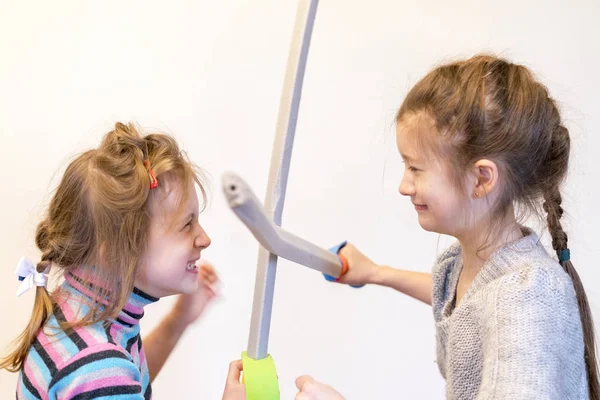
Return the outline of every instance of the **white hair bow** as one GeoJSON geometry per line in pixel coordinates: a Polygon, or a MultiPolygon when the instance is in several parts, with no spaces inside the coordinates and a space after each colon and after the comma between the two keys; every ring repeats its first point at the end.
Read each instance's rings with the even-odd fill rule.
{"type": "Polygon", "coordinates": [[[47,270],[41,273],[36,271],[36,266],[31,260],[26,257],[22,257],[18,264],[15,272],[21,282],[21,283],[17,291],[17,296],[19,296],[35,286],[41,286],[46,288],[48,279],[47,270]]]}

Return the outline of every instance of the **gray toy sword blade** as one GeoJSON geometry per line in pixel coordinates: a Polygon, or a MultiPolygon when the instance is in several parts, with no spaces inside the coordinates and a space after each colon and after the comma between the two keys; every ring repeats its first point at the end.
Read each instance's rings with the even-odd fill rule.
{"type": "MultiPolygon", "coordinates": [[[[317,8],[318,0],[300,0],[298,6],[284,81],[277,123],[264,208],[265,215],[271,219],[277,226],[281,226],[281,221],[286,192],[287,182],[304,76],[310,41],[317,8]]],[[[258,360],[267,357],[272,307],[276,274],[277,256],[261,246],[259,250],[250,331],[247,352],[249,357],[258,360]]]]}

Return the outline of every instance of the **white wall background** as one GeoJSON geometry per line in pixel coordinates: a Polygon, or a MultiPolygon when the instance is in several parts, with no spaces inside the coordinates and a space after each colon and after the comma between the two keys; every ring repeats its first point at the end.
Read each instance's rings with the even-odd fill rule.
{"type": "MultiPolygon", "coordinates": [[[[201,220],[214,242],[205,255],[218,266],[223,283],[221,300],[184,337],[154,384],[155,398],[220,399],[228,363],[246,348],[258,247],[251,235],[226,207],[218,182],[225,169],[241,172],[260,196],[264,194],[280,93],[296,4],[293,0],[149,1],[32,1],[0,0],[0,133],[2,152],[0,175],[0,348],[6,347],[25,325],[33,302],[32,292],[17,299],[14,267],[21,256],[40,257],[33,243],[34,229],[69,158],[89,146],[94,146],[115,121],[137,121],[144,127],[172,132],[196,162],[213,174],[213,201],[201,220]]],[[[550,1],[537,0],[475,1],[322,0],[318,12],[308,64],[284,216],[284,228],[325,247],[349,238],[378,262],[423,271],[429,270],[436,255],[449,240],[420,230],[410,204],[395,192],[402,172],[394,149],[393,116],[408,88],[437,62],[490,50],[532,67],[560,101],[574,141],[571,175],[565,190],[567,218],[573,259],[587,288],[596,317],[600,322],[600,301],[597,240],[600,171],[597,167],[600,124],[598,92],[600,85],[600,4],[596,0],[550,1]]],[[[358,291],[326,283],[319,274],[287,262],[280,262],[269,347],[276,360],[283,399],[293,399],[295,376],[308,372],[338,388],[351,399],[443,398],[444,383],[434,362],[434,328],[429,308],[384,288],[368,287],[358,291]]],[[[164,299],[147,310],[142,329],[148,332],[169,309],[172,299],[164,299]]],[[[0,370],[0,399],[13,398],[16,376],[0,370]]]]}

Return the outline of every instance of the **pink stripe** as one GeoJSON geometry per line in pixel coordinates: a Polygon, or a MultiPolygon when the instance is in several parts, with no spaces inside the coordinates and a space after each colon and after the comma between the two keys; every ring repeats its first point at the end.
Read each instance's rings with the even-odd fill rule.
{"type": "MultiPolygon", "coordinates": [[[[105,289],[107,288],[105,284],[101,282],[99,278],[100,274],[97,272],[92,271],[83,267],[79,267],[75,269],[70,271],[69,271],[71,275],[83,282],[88,282],[97,287],[101,287],[105,289]]],[[[65,274],[68,275],[70,274],[65,274]]]]}
{"type": "Polygon", "coordinates": [[[109,332],[112,339],[114,343],[120,343],[121,341],[120,339],[122,335],[121,335],[120,331],[124,329],[125,328],[121,325],[112,323],[109,332]]]}
{"type": "Polygon", "coordinates": [[[82,358],[83,358],[91,354],[97,353],[108,350],[116,350],[126,355],[128,354],[121,348],[113,344],[107,343],[102,343],[85,349],[80,351],[74,356],[67,361],[69,362],[60,368],[62,368],[75,362],[82,358]]]}
{"type": "Polygon", "coordinates": [[[132,325],[136,325],[138,322],[138,320],[132,318],[124,313],[120,313],[118,318],[122,321],[128,324],[132,325]]]}
{"type": "Polygon", "coordinates": [[[143,312],[143,307],[138,306],[130,302],[133,300],[129,300],[131,301],[127,303],[124,308],[125,310],[135,314],[142,314],[143,312]]]}
{"type": "MultiPolygon", "coordinates": [[[[96,299],[95,295],[94,290],[89,289],[87,285],[80,283],[80,281],[90,283],[96,287],[101,287],[107,289],[106,285],[101,283],[99,279],[97,274],[92,274],[88,271],[83,271],[82,267],[65,274],[65,280],[70,284],[77,290],[92,299],[96,299]]],[[[102,304],[108,305],[109,301],[106,299],[101,298],[97,300],[102,304]]]]}
{"type": "Polygon", "coordinates": [[[36,389],[43,399],[47,399],[48,398],[47,394],[47,391],[43,389],[42,388],[40,384],[37,380],[33,371],[31,368],[31,363],[29,362],[25,362],[23,373],[25,373],[27,377],[31,383],[36,389]]]}
{"type": "MultiPolygon", "coordinates": [[[[95,299],[94,291],[89,289],[87,286],[80,283],[78,281],[68,274],[65,274],[65,280],[78,291],[85,295],[91,299],[95,299]]],[[[104,301],[99,301],[103,304],[105,305],[108,303],[105,299],[104,301]]]]}
{"type": "Polygon", "coordinates": [[[76,386],[71,388],[67,393],[63,393],[65,398],[70,398],[75,396],[81,393],[91,391],[97,389],[104,388],[108,388],[119,385],[140,386],[139,382],[134,381],[131,376],[127,376],[115,374],[109,374],[112,376],[97,379],[95,380],[87,380],[82,382],[76,386]]]}
{"type": "Polygon", "coordinates": [[[124,329],[122,325],[112,323],[110,329],[110,334],[112,338],[115,343],[120,343],[119,337],[121,336],[119,330],[120,332],[123,328],[124,329]]]}
{"type": "Polygon", "coordinates": [[[121,330],[125,329],[123,325],[117,323],[113,323],[112,325],[111,323],[111,330],[113,329],[117,331],[121,331],[121,330]]]}

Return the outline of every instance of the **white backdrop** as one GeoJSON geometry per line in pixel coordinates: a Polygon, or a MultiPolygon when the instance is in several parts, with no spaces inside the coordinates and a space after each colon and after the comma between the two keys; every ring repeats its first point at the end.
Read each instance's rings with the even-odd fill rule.
{"type": "MultiPolygon", "coordinates": [[[[214,241],[205,255],[217,266],[223,283],[220,300],[187,332],[153,386],[155,398],[219,399],[230,359],[237,358],[247,342],[258,244],[227,207],[218,184],[224,170],[238,171],[262,198],[265,190],[277,111],[296,4],[293,0],[149,1],[32,1],[0,0],[0,134],[2,146],[0,229],[0,348],[5,348],[27,323],[33,300],[32,292],[17,299],[14,268],[21,256],[40,257],[33,243],[34,229],[69,158],[94,144],[117,121],[137,121],[143,128],[168,130],[212,177],[212,201],[201,221],[214,241]]],[[[421,231],[410,203],[396,193],[402,169],[395,151],[393,116],[408,88],[438,62],[487,50],[531,66],[560,101],[573,138],[573,161],[565,195],[566,220],[574,262],[584,281],[598,322],[600,318],[596,240],[600,173],[594,161],[599,141],[600,5],[596,0],[553,1],[511,0],[500,2],[460,1],[322,0],[318,10],[306,74],[283,222],[285,228],[325,248],[347,238],[380,263],[426,272],[449,239],[421,231]]],[[[293,399],[295,377],[306,372],[338,388],[350,399],[443,398],[444,384],[435,364],[433,319],[429,307],[384,288],[370,287],[358,290],[326,283],[319,274],[287,262],[279,262],[270,345],[278,370],[283,399],[293,399]]],[[[147,333],[171,307],[170,298],[149,307],[141,327],[147,333]]],[[[0,399],[14,398],[16,375],[0,370],[0,399]]]]}

